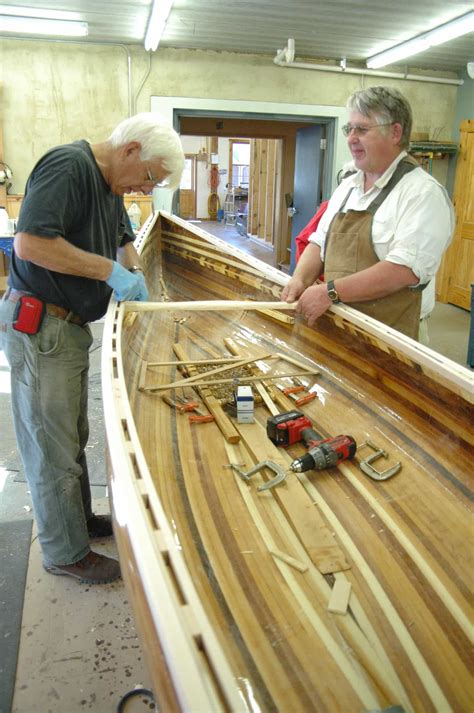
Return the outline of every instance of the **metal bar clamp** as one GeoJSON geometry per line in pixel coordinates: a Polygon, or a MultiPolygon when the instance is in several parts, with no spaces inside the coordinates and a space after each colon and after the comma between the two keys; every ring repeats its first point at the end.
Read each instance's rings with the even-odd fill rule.
{"type": "Polygon", "coordinates": [[[374,480],[381,481],[387,480],[395,475],[400,471],[402,466],[401,462],[398,462],[393,466],[381,471],[376,470],[373,466],[372,463],[381,457],[388,459],[388,453],[371,442],[372,441],[367,440],[358,447],[368,446],[376,452],[365,459],[359,461],[359,465],[362,471],[368,476],[374,480]]]}
{"type": "Polygon", "coordinates": [[[253,475],[264,468],[271,470],[277,475],[269,481],[257,488],[258,491],[264,491],[272,488],[281,483],[286,477],[288,471],[276,463],[270,460],[265,460],[257,464],[247,472],[241,470],[238,465],[230,464],[230,466],[244,481],[249,481],[252,475],[253,475]]]}

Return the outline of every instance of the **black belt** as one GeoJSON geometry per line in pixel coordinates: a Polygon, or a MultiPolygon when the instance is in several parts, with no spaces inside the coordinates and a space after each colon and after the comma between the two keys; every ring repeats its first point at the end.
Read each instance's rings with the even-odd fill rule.
{"type": "MultiPolygon", "coordinates": [[[[76,325],[83,326],[87,325],[87,320],[85,320],[81,317],[73,313],[69,310],[55,304],[45,303],[46,313],[50,315],[69,322],[76,325]]],[[[10,287],[6,290],[4,298],[13,303],[17,303],[20,297],[29,295],[27,293],[10,287]]]]}

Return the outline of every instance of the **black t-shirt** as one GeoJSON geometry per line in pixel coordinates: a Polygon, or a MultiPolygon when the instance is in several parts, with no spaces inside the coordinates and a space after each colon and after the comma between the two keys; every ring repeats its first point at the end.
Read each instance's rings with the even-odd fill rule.
{"type": "MultiPolygon", "coordinates": [[[[104,179],[87,141],[80,140],[49,150],[37,163],[28,180],[17,225],[17,231],[35,235],[48,239],[61,237],[80,249],[115,260],[118,247],[134,240],[134,234],[121,197],[113,194],[104,179]]],[[[13,252],[9,278],[10,286],[37,296],[47,303],[59,305],[79,315],[86,321],[92,321],[101,317],[105,313],[112,289],[103,281],[63,274],[40,267],[28,261],[22,260],[13,252]]]]}

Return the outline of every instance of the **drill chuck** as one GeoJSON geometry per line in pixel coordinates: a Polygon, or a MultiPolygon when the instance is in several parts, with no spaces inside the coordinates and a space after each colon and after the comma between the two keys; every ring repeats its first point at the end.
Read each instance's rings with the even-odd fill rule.
{"type": "Polygon", "coordinates": [[[354,440],[351,436],[339,436],[334,439],[329,439],[312,448],[304,455],[291,463],[290,468],[293,472],[305,472],[312,469],[317,470],[321,470],[332,467],[344,460],[352,458],[355,454],[357,446],[354,440]]]}

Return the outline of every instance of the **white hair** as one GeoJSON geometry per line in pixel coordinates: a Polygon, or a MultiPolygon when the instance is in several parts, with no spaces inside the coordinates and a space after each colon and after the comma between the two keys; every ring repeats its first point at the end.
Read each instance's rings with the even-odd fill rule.
{"type": "Polygon", "coordinates": [[[136,140],[141,146],[140,158],[145,161],[159,159],[163,167],[169,174],[167,181],[167,186],[172,189],[176,189],[179,185],[184,167],[184,154],[179,136],[173,128],[162,122],[152,112],[145,112],[133,116],[122,121],[113,131],[107,140],[114,149],[136,140]]]}

